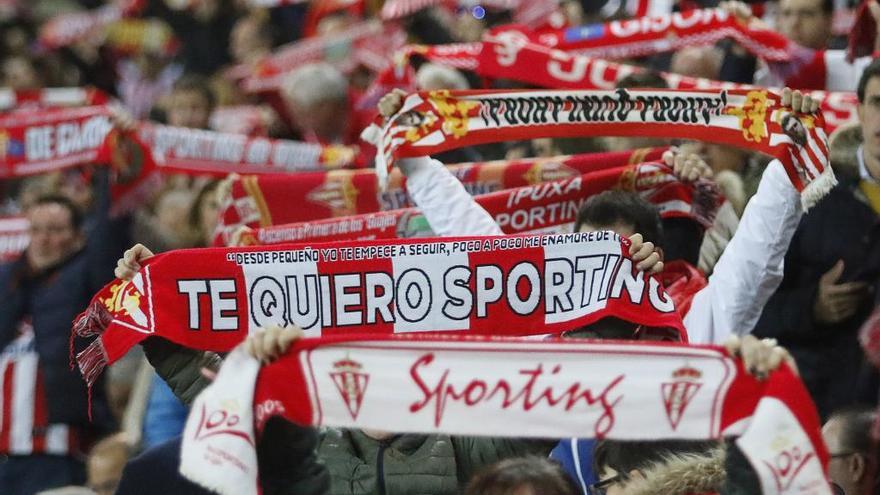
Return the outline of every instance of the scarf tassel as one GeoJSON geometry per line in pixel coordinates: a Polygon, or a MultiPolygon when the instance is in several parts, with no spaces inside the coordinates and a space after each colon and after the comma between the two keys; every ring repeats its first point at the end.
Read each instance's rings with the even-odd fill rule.
{"type": "Polygon", "coordinates": [[[692,213],[695,220],[707,229],[711,227],[715,220],[716,214],[721,202],[721,192],[717,184],[711,181],[700,180],[694,184],[693,205],[692,213]]]}
{"type": "Polygon", "coordinates": [[[814,180],[807,184],[801,194],[801,201],[803,209],[806,212],[822,199],[838,182],[831,166],[826,166],[819,176],[814,180]]]}

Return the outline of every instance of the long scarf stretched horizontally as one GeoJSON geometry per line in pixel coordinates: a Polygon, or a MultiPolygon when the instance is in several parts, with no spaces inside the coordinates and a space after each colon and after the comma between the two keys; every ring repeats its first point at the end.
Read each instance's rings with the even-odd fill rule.
{"type": "Polygon", "coordinates": [[[85,378],[91,385],[104,365],[113,362],[146,337],[155,335],[194,349],[228,351],[260,326],[296,324],[310,335],[450,331],[489,335],[522,335],[556,333],[612,316],[643,325],[674,329],[686,340],[681,320],[657,279],[635,270],[627,252],[628,240],[610,232],[548,236],[511,236],[291,245],[261,248],[184,250],[160,254],[150,258],[130,282],[114,281],[99,292],[74,324],[74,335],[98,338],[76,357],[85,378]]]}
{"type": "Polygon", "coordinates": [[[808,209],[837,182],[828,163],[828,148],[822,115],[803,115],[781,105],[780,96],[765,90],[694,90],[688,91],[619,89],[615,91],[438,91],[409,94],[400,110],[380,129],[373,125],[364,132],[365,139],[377,145],[376,166],[380,184],[386,183],[388,172],[397,158],[423,156],[461,147],[492,142],[548,137],[601,136],[634,136],[694,139],[755,150],[779,159],[793,185],[801,194],[803,206],[808,209]]]}
{"type": "Polygon", "coordinates": [[[289,353],[262,369],[239,348],[229,356],[216,381],[198,397],[192,409],[183,436],[181,472],[190,479],[221,494],[257,494],[256,432],[273,416],[280,415],[299,424],[411,433],[547,438],[588,437],[634,440],[670,439],[712,439],[732,435],[759,478],[763,494],[831,494],[824,470],[829,458],[820,435],[820,420],[801,381],[784,365],[762,383],[745,373],[741,362],[719,348],[580,341],[514,341],[510,339],[480,339],[451,335],[442,337],[400,336],[306,339],[296,342],[289,353]]]}
{"type": "MultiPolygon", "coordinates": [[[[641,67],[566,52],[530,42],[528,37],[517,31],[506,31],[486,38],[481,42],[440,45],[410,45],[402,49],[394,58],[395,62],[380,73],[358,103],[361,108],[374,107],[379,98],[394,88],[416,91],[414,72],[410,63],[413,56],[425,58],[432,62],[454,68],[474,71],[481,76],[490,79],[506,79],[550,89],[586,89],[605,90],[616,89],[618,81],[628,75],[644,71],[641,67]]],[[[858,99],[855,93],[813,90],[806,92],[820,103],[828,133],[843,124],[853,121],[857,118],[858,99]]],[[[756,86],[683,76],[678,74],[660,72],[660,76],[666,81],[670,89],[728,89],[763,90],[756,86]]]]}
{"type": "Polygon", "coordinates": [[[39,43],[45,48],[52,49],[67,46],[82,40],[102,36],[109,25],[125,17],[137,15],[146,6],[147,2],[143,0],[117,0],[90,11],[65,13],[54,16],[41,27],[39,35],[39,43]]]}
{"type": "MultiPolygon", "coordinates": [[[[158,167],[186,173],[273,173],[307,170],[323,170],[353,165],[357,158],[358,148],[343,146],[331,146],[222,133],[211,131],[139,123],[135,142],[128,144],[138,146],[142,155],[147,153],[158,167]]],[[[34,108],[0,115],[0,172],[0,178],[18,177],[92,163],[118,150],[101,148],[116,146],[124,141],[119,139],[121,133],[112,129],[109,107],[103,104],[70,108],[34,108]]]]}
{"type": "MultiPolygon", "coordinates": [[[[705,229],[710,226],[721,201],[717,188],[710,181],[700,181],[690,184],[680,182],[668,166],[658,163],[644,163],[637,165],[607,169],[569,178],[504,190],[477,196],[475,201],[491,215],[506,234],[570,232],[582,205],[590,197],[601,192],[614,189],[633,191],[657,207],[662,218],[686,218],[699,222],[705,229]]],[[[259,228],[254,234],[242,241],[253,244],[273,244],[289,242],[316,242],[423,237],[433,235],[430,226],[417,207],[259,228]]]]}
{"type": "MultiPolygon", "coordinates": [[[[254,228],[362,214],[402,208],[415,205],[407,194],[405,177],[398,171],[393,171],[385,191],[379,191],[375,170],[361,169],[289,175],[244,176],[234,180],[230,200],[222,214],[215,245],[227,245],[231,234],[242,226],[254,228]],[[290,197],[300,198],[304,201],[292,203],[290,197]]],[[[595,171],[659,159],[664,149],[657,148],[618,152],[594,153],[555,157],[449,165],[450,170],[472,195],[487,194],[496,191],[573,177],[595,171]]]]}
{"type": "MultiPolygon", "coordinates": [[[[806,62],[812,58],[813,51],[798,45],[778,33],[767,28],[755,19],[742,19],[722,9],[697,9],[686,12],[676,12],[569,28],[524,33],[534,42],[555,48],[600,58],[619,59],[644,56],[662,52],[673,51],[690,46],[709,46],[723,39],[731,38],[753,55],[769,62],[806,62]]],[[[501,26],[495,33],[517,28],[513,26],[501,26]]]]}

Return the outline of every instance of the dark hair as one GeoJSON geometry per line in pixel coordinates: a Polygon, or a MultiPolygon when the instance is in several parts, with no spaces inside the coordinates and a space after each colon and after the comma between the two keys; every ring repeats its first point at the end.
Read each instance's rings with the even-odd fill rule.
{"type": "Polygon", "coordinates": [[[827,14],[833,14],[834,8],[834,0],[823,0],[822,3],[822,10],[827,14]]]}
{"type": "Polygon", "coordinates": [[[718,441],[708,440],[672,440],[628,441],[603,440],[596,444],[593,454],[593,469],[597,476],[601,474],[603,468],[609,467],[624,476],[633,470],[643,470],[659,462],[672,455],[705,453],[720,445],[718,441]]]}
{"type": "Polygon", "coordinates": [[[651,88],[668,89],[669,85],[665,79],[657,72],[649,70],[645,70],[632,73],[620,79],[616,82],[615,87],[619,89],[636,88],[651,88]]]}
{"type": "Polygon", "coordinates": [[[209,109],[213,109],[216,104],[216,98],[212,89],[209,81],[206,77],[196,74],[186,74],[176,81],[172,88],[172,92],[198,92],[208,103],[209,109]]]}
{"type": "Polygon", "coordinates": [[[864,103],[866,87],[872,78],[876,77],[880,77],[880,57],[872,61],[864,70],[860,78],[857,88],[857,94],[859,103],[864,103]]]}
{"type": "Polygon", "coordinates": [[[641,233],[646,241],[653,242],[655,246],[661,247],[663,231],[660,215],[656,207],[645,200],[635,193],[624,191],[612,190],[603,192],[591,197],[584,203],[579,212],[575,224],[575,232],[579,231],[585,223],[597,227],[608,227],[616,223],[622,223],[631,225],[636,233],[641,233]]]}
{"type": "Polygon", "coordinates": [[[36,199],[30,207],[33,208],[38,206],[54,204],[59,205],[68,210],[70,214],[73,230],[78,230],[82,227],[83,221],[83,214],[73,201],[66,196],[58,194],[45,194],[36,199]]]}
{"type": "Polygon", "coordinates": [[[543,495],[576,495],[580,492],[575,484],[558,464],[546,458],[534,456],[506,459],[492,465],[478,473],[469,483],[464,493],[466,495],[513,495],[517,489],[528,487],[532,489],[534,493],[539,493],[543,495]]]}
{"type": "Polygon", "coordinates": [[[191,205],[188,215],[187,221],[191,229],[196,232],[200,232],[202,219],[202,215],[201,208],[203,203],[208,199],[210,194],[214,194],[220,184],[221,180],[213,180],[207,183],[200,189],[191,205]]]}
{"type": "Polygon", "coordinates": [[[842,426],[840,437],[841,449],[845,452],[860,453],[867,456],[880,454],[877,443],[872,441],[870,434],[876,415],[874,408],[864,405],[854,405],[842,408],[833,412],[828,420],[839,420],[842,426]]]}

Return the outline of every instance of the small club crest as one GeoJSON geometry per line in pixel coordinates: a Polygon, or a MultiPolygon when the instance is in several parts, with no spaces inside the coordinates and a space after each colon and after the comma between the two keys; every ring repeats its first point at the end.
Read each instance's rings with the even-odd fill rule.
{"type": "Polygon", "coordinates": [[[671,381],[662,384],[661,389],[664,405],[668,419],[673,430],[676,430],[679,423],[687,407],[702,386],[700,382],[702,375],[700,371],[688,365],[685,365],[671,373],[671,381]]]}
{"type": "Polygon", "coordinates": [[[363,366],[346,355],[346,357],[337,361],[333,365],[334,371],[329,373],[335,384],[353,420],[356,420],[363,401],[364,396],[369,380],[369,375],[363,371],[363,366]]]}

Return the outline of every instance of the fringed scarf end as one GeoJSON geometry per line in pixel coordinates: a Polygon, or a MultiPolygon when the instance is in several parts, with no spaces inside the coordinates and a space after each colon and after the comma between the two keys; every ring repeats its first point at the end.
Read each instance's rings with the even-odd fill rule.
{"type": "Polygon", "coordinates": [[[838,181],[831,167],[826,167],[818,177],[806,185],[801,193],[801,202],[804,212],[808,211],[820,200],[829,193],[832,188],[837,185],[838,181]]]}

